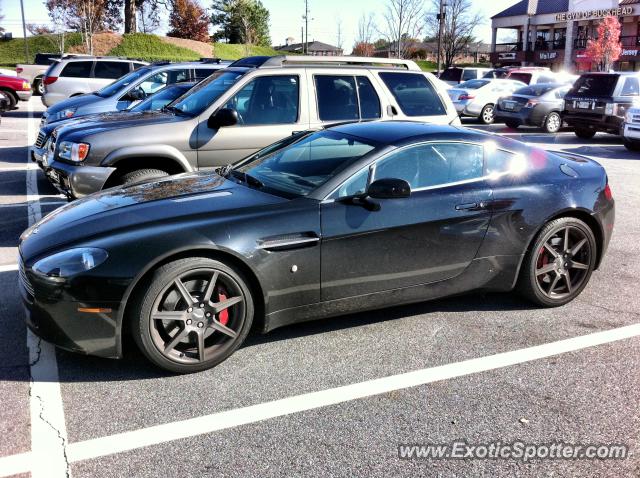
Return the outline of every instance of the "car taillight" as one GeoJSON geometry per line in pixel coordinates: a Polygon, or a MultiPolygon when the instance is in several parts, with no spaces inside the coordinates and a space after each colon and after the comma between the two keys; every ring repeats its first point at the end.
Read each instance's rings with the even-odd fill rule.
{"type": "Polygon", "coordinates": [[[45,76],[43,81],[44,85],[49,85],[57,81],[58,77],[49,76],[45,76]]]}
{"type": "Polygon", "coordinates": [[[458,98],[458,100],[470,100],[475,98],[475,95],[469,94],[461,94],[458,98]]]}
{"type": "Polygon", "coordinates": [[[613,198],[611,189],[608,183],[607,183],[604,189],[604,193],[605,197],[608,201],[611,201],[613,198]]]}
{"type": "Polygon", "coordinates": [[[525,108],[531,108],[535,107],[538,103],[539,102],[534,100],[530,100],[525,104],[525,108]]]}
{"type": "Polygon", "coordinates": [[[23,72],[25,70],[21,67],[16,67],[16,73],[18,73],[18,74],[23,72]]]}

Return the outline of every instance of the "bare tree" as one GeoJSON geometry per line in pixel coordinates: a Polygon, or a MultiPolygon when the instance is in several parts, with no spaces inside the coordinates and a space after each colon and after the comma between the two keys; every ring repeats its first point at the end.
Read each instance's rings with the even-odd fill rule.
{"type": "Polygon", "coordinates": [[[344,41],[343,32],[343,23],[341,18],[337,16],[336,23],[336,46],[341,49],[342,49],[344,41]]]}
{"type": "MultiPolygon", "coordinates": [[[[457,56],[470,47],[475,40],[474,33],[476,28],[483,23],[484,20],[482,15],[473,11],[471,0],[447,0],[447,5],[443,28],[443,32],[441,46],[444,63],[444,68],[450,67],[457,56]]],[[[440,7],[440,0],[431,0],[431,7],[425,18],[427,36],[432,37],[437,37],[439,28],[439,22],[436,17],[440,7]]]]}
{"type": "Polygon", "coordinates": [[[383,14],[383,25],[380,34],[386,38],[395,54],[396,58],[403,58],[408,55],[410,48],[417,37],[422,33],[423,19],[424,0],[387,0],[386,8],[383,14]]]}
{"type": "Polygon", "coordinates": [[[373,37],[376,31],[375,18],[374,14],[372,13],[367,14],[363,13],[359,20],[358,24],[358,28],[357,35],[355,43],[363,43],[368,44],[372,43],[373,37]]]}

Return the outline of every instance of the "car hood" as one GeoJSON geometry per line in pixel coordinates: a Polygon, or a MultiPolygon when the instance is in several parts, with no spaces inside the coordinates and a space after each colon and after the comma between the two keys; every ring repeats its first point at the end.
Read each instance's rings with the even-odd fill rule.
{"type": "Polygon", "coordinates": [[[47,137],[56,129],[60,129],[76,125],[99,121],[108,121],[107,117],[112,116],[128,115],[133,113],[128,111],[117,111],[119,112],[96,113],[62,120],[50,123],[48,123],[40,128],[40,131],[44,133],[47,137]]]}
{"type": "Polygon", "coordinates": [[[64,100],[50,107],[46,111],[48,117],[63,110],[69,108],[78,107],[86,105],[103,99],[103,98],[92,93],[90,93],[72,97],[64,100]]]}
{"type": "Polygon", "coordinates": [[[167,224],[172,221],[206,215],[224,215],[249,207],[262,207],[287,201],[283,198],[264,193],[226,179],[214,173],[202,171],[195,173],[186,173],[161,180],[145,182],[107,190],[75,201],[56,210],[23,233],[20,251],[26,261],[38,255],[62,245],[77,242],[126,229],[152,224],[167,224]]]}
{"type": "Polygon", "coordinates": [[[62,137],[68,138],[69,135],[75,135],[78,137],[82,137],[110,130],[134,127],[144,125],[150,125],[162,123],[179,122],[189,118],[185,116],[179,116],[169,112],[155,111],[145,111],[143,112],[136,112],[107,115],[92,116],[86,121],[81,121],[64,126],[59,132],[58,141],[62,137]]]}

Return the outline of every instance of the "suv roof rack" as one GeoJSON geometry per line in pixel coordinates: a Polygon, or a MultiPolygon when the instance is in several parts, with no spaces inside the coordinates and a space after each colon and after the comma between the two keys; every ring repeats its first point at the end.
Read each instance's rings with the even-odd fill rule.
{"type": "Polygon", "coordinates": [[[152,66],[159,66],[171,64],[173,62],[166,60],[159,60],[151,63],[149,64],[152,66]]]}
{"type": "Polygon", "coordinates": [[[245,57],[240,59],[233,62],[228,66],[232,67],[252,67],[256,68],[261,66],[268,60],[273,57],[269,56],[251,56],[245,57]]]}
{"type": "Polygon", "coordinates": [[[214,57],[201,57],[199,60],[199,62],[203,63],[214,64],[220,64],[222,60],[220,58],[214,57]]]}
{"type": "Polygon", "coordinates": [[[274,56],[267,59],[261,66],[266,67],[273,67],[293,65],[336,65],[359,66],[390,67],[403,68],[409,70],[414,70],[421,71],[418,65],[412,60],[369,57],[345,56],[310,56],[288,55],[274,56]]]}

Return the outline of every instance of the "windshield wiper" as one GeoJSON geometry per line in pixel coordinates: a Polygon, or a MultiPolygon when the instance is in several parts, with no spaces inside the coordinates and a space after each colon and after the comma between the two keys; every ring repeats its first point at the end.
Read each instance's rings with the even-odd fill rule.
{"type": "Polygon", "coordinates": [[[236,170],[231,169],[230,174],[239,179],[247,184],[259,188],[264,188],[264,183],[255,177],[243,172],[236,170]]]}
{"type": "Polygon", "coordinates": [[[161,111],[168,111],[181,116],[190,116],[185,112],[173,106],[167,105],[165,105],[162,109],[161,111]]]}
{"type": "Polygon", "coordinates": [[[216,170],[216,173],[221,176],[227,178],[233,166],[232,164],[228,164],[222,167],[221,167],[216,170]]]}

